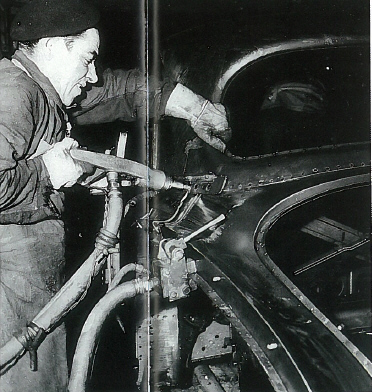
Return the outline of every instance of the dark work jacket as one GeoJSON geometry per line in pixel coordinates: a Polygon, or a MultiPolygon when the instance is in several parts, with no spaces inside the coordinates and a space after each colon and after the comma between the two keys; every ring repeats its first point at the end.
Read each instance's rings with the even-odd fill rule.
{"type": "MultiPolygon", "coordinates": [[[[17,66],[7,59],[0,60],[0,224],[26,224],[38,222],[47,219],[58,219],[63,207],[62,193],[52,189],[47,170],[40,155],[50,145],[63,139],[69,126],[68,117],[60,98],[48,79],[41,73],[35,64],[19,50],[12,57],[22,65],[17,66]]],[[[73,115],[80,124],[102,123],[117,120],[132,121],[146,111],[160,116],[164,114],[166,102],[174,86],[163,83],[156,86],[152,81],[149,87],[149,97],[148,99],[146,84],[139,71],[135,70],[128,71],[120,70],[113,71],[109,69],[104,72],[98,85],[91,88],[73,115]]]]}

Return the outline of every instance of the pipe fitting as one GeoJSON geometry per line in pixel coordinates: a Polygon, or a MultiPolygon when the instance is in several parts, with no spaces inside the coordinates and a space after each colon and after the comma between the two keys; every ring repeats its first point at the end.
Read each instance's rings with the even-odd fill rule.
{"type": "Polygon", "coordinates": [[[134,281],[135,289],[137,294],[145,294],[143,293],[148,292],[152,291],[155,286],[159,285],[159,279],[155,278],[154,278],[150,280],[140,279],[135,279],[134,281]]]}

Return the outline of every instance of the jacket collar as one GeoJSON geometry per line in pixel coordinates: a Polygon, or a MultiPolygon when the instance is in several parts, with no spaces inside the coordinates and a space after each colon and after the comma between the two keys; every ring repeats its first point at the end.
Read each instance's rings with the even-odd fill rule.
{"type": "Polygon", "coordinates": [[[24,67],[27,72],[36,83],[43,89],[47,96],[55,102],[59,106],[63,109],[63,105],[61,99],[48,78],[41,72],[35,63],[31,60],[21,51],[17,50],[11,58],[16,60],[24,67]]]}

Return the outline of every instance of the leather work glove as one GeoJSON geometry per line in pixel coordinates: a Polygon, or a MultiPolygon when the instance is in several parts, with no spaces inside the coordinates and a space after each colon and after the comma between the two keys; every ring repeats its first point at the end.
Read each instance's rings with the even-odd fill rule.
{"type": "Polygon", "coordinates": [[[78,141],[67,137],[60,142],[55,143],[51,148],[42,155],[42,158],[48,171],[51,183],[54,189],[58,189],[62,187],[70,187],[76,183],[79,178],[83,175],[84,171],[83,166],[72,158],[69,152],[72,148],[78,148],[78,141]]]}
{"type": "Polygon", "coordinates": [[[219,103],[214,104],[193,92],[189,89],[181,84],[177,84],[170,96],[167,102],[165,110],[165,114],[175,117],[182,118],[188,120],[198,137],[213,147],[222,152],[226,151],[226,147],[225,143],[231,138],[231,130],[229,127],[225,109],[223,105],[219,103]]]}

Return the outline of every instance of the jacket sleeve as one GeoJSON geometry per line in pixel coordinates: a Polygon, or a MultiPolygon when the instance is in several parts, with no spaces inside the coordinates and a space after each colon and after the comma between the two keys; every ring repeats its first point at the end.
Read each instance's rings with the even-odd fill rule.
{"type": "Polygon", "coordinates": [[[27,154],[34,132],[34,117],[33,119],[31,98],[20,86],[2,86],[0,90],[0,223],[28,223],[40,213],[45,207],[45,193],[51,185],[43,162],[40,157],[27,160],[27,154]]]}
{"type": "Polygon", "coordinates": [[[117,120],[130,121],[135,121],[138,117],[145,116],[148,110],[151,117],[159,117],[164,115],[166,103],[174,87],[171,83],[157,81],[153,76],[146,80],[139,70],[114,70],[108,69],[103,72],[101,80],[88,91],[86,98],[81,101],[79,110],[73,113],[77,123],[82,125],[89,124],[109,122],[117,120]]]}

